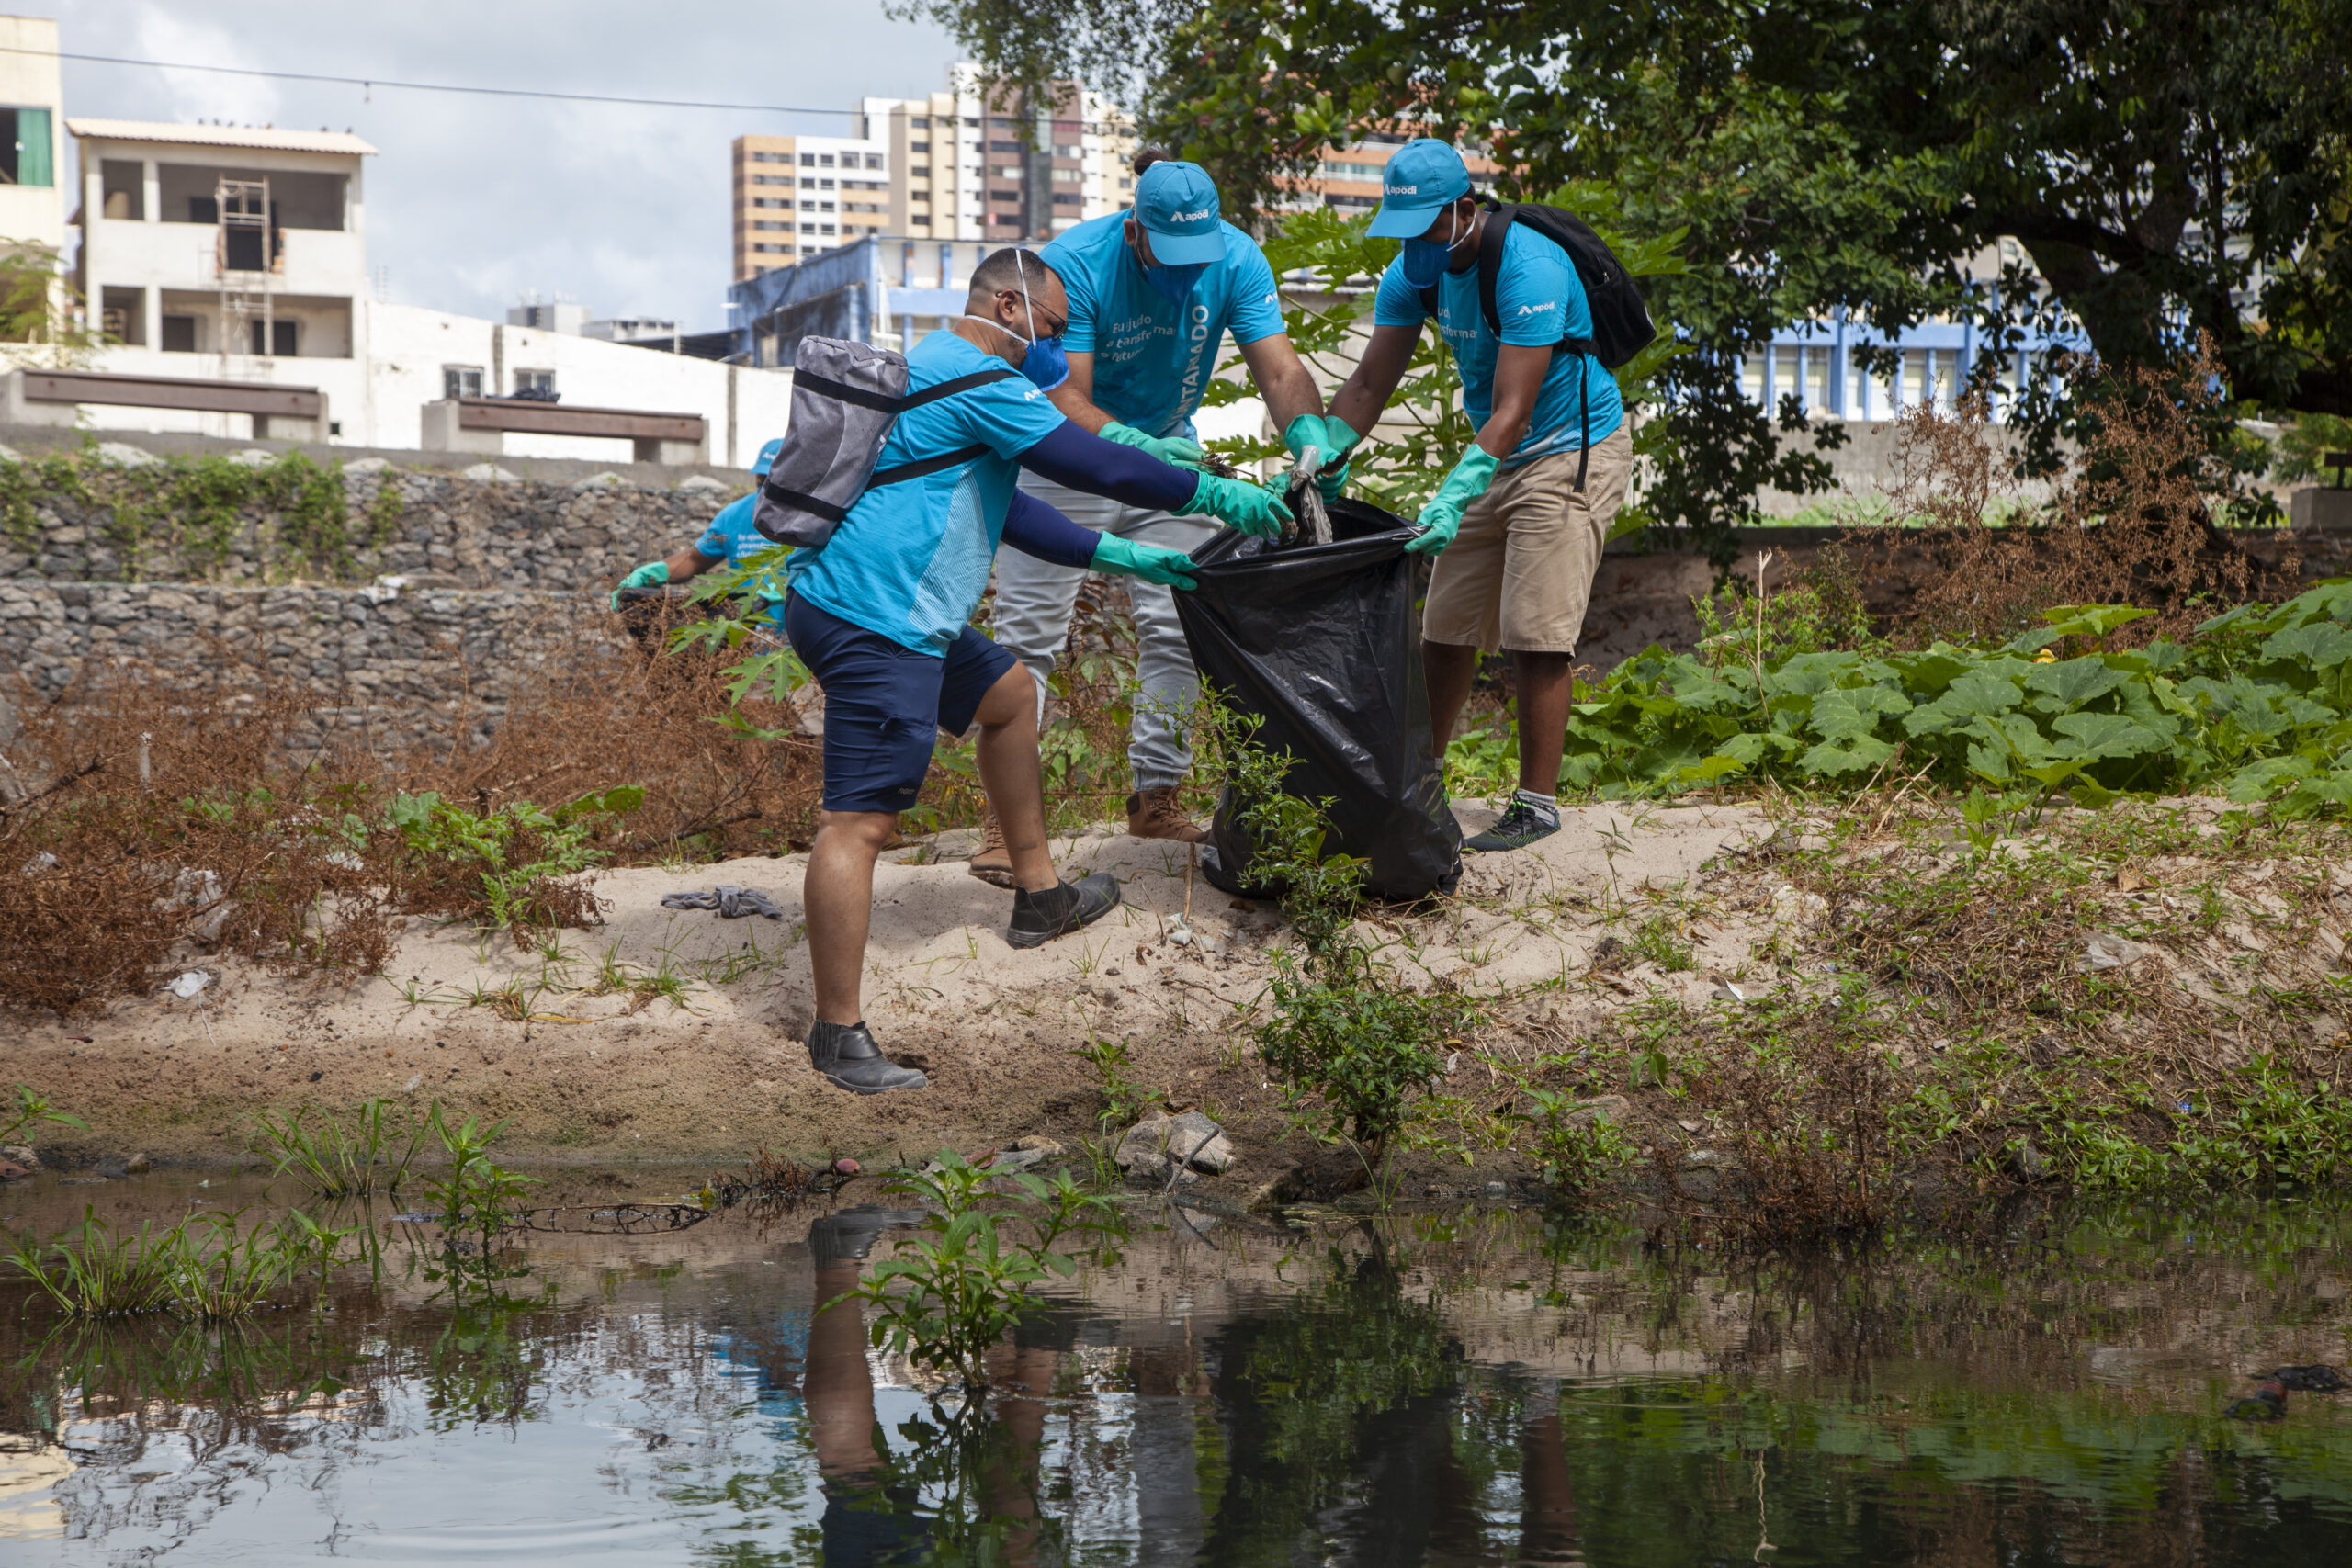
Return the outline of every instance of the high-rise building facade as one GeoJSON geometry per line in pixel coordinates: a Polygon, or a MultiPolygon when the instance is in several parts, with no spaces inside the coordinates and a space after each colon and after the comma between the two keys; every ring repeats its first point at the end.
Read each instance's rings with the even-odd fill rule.
{"type": "Polygon", "coordinates": [[[1035,105],[985,92],[976,67],[962,63],[951,69],[949,89],[917,99],[865,99],[861,105],[864,135],[888,148],[892,176],[889,209],[890,232],[947,240],[1042,242],[1085,220],[1125,209],[1133,195],[1130,162],[1136,145],[1132,118],[1073,82],[1055,83],[1050,104],[1035,105]]]}
{"type": "Polygon", "coordinates": [[[734,213],[734,275],[739,280],[886,230],[894,185],[889,149],[880,141],[856,138],[746,135],[734,140],[731,153],[734,213]]]}

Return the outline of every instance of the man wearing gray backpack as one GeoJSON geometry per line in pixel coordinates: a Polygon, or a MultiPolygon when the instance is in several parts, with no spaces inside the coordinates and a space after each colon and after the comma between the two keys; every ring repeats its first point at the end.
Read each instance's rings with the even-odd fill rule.
{"type": "Polygon", "coordinates": [[[1467,703],[1479,651],[1510,650],[1519,729],[1520,786],[1498,821],[1464,844],[1468,851],[1516,851],[1559,830],[1557,785],[1572,687],[1571,664],[1601,552],[1631,478],[1632,445],[1612,369],[1650,340],[1649,321],[1621,265],[1578,220],[1552,209],[1488,209],[1474,197],[1466,164],[1452,145],[1424,138],[1403,146],[1385,165],[1383,200],[1368,232],[1405,242],[1376,288],[1373,330],[1358,367],[1332,400],[1327,421],[1341,451],[1374,424],[1409,365],[1424,321],[1433,321],[1461,369],[1464,403],[1478,434],[1417,519],[1422,533],[1406,549],[1436,556],[1423,615],[1423,661],[1436,745],[1442,754],[1467,703]]]}
{"type": "Polygon", "coordinates": [[[1119,903],[1119,883],[1107,874],[1062,882],[1047,851],[1037,739],[1037,686],[1025,666],[971,626],[1000,543],[1039,558],[1185,589],[1193,585],[1187,554],[1082,528],[1014,485],[1016,467],[1126,504],[1204,514],[1262,536],[1277,533],[1289,515],[1280,501],[1257,486],[1172,467],[1147,452],[1103,440],[1066,418],[1045,395],[1068,374],[1059,342],[1069,310],[1060,278],[1035,254],[1003,249],[975,268],[965,317],[881,367],[904,378],[888,393],[842,378],[857,364],[843,344],[823,344],[831,377],[815,376],[807,358],[796,381],[794,426],[764,487],[756,523],[768,536],[799,546],[787,558],[786,637],[825,693],[822,813],[803,889],[817,1007],[807,1040],[813,1066],[832,1084],[863,1095],[925,1086],[925,1074],[885,1058],[862,1017],[861,987],[876,860],[926,778],[938,729],[960,735],[978,724],[978,769],[1003,833],[1015,891],[1005,942],[1031,948],[1098,919],[1119,903]],[[858,409],[880,412],[888,434],[847,467],[839,459],[858,409]]]}

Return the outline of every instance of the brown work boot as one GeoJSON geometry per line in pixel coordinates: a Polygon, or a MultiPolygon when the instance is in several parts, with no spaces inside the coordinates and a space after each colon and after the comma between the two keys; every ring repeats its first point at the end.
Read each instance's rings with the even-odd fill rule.
{"type": "Polygon", "coordinates": [[[967,865],[967,874],[1001,888],[1015,890],[1017,886],[1002,829],[992,808],[984,818],[981,841],[967,865]]]}
{"type": "Polygon", "coordinates": [[[1128,833],[1134,837],[1200,843],[1210,838],[1207,831],[1194,825],[1182,812],[1176,787],[1170,784],[1129,795],[1126,801],[1128,833]]]}

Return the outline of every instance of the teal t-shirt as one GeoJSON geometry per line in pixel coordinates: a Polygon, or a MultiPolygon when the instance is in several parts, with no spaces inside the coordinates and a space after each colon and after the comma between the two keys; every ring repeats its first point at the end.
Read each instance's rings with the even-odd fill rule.
{"type": "Polygon", "coordinates": [[[1185,299],[1176,303],[1152,288],[1125,238],[1124,211],[1082,222],[1054,240],[1040,254],[1064,280],[1070,314],[1064,346],[1094,355],[1092,401],[1117,421],[1151,435],[1188,435],[1228,330],[1237,344],[1251,344],[1286,330],[1272,275],[1256,242],[1230,222],[1219,225],[1227,243],[1223,260],[1209,265],[1185,299]]]}
{"type": "MultiPolygon", "coordinates": [[[[759,493],[756,490],[720,509],[693,547],[703,557],[720,558],[729,569],[740,569],[748,558],[775,547],[775,543],[760,534],[752,523],[759,493]]],[[[783,595],[771,572],[763,572],[756,581],[756,590],[768,605],[764,616],[781,628],[783,595]]]]}
{"type": "MultiPolygon", "coordinates": [[[[1589,337],[1593,331],[1588,298],[1567,253],[1549,239],[1516,222],[1508,234],[1497,283],[1497,307],[1502,328],[1499,343],[1521,346],[1546,346],[1565,337],[1589,337]]],[[[1579,384],[1589,390],[1589,441],[1596,446],[1617,429],[1624,414],[1615,378],[1592,355],[1555,354],[1521,443],[1505,462],[1511,467],[1561,450],[1575,451],[1587,443],[1579,384]]],[[[1465,412],[1481,427],[1491,415],[1498,339],[1487,324],[1480,303],[1477,266],[1446,274],[1438,286],[1438,329],[1456,360],[1464,385],[1465,412]]],[[[1419,293],[1405,281],[1400,256],[1383,275],[1375,297],[1374,324],[1418,327],[1428,319],[1419,293]]]]}
{"type": "MultiPolygon", "coordinates": [[[[978,446],[986,450],[967,462],[862,494],[821,550],[796,549],[787,560],[791,592],[829,613],[920,652],[942,658],[971,618],[985,590],[1016,480],[1016,459],[1066,421],[1038,388],[1018,374],[941,399],[899,414],[876,466],[887,468],[978,446]]],[[[1001,358],[983,352],[949,330],[928,334],[908,355],[910,392],[982,370],[1010,368],[1001,358]]]]}

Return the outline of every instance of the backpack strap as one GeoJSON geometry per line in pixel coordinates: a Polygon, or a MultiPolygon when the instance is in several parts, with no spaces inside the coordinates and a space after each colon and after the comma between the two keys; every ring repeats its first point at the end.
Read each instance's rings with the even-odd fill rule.
{"type": "Polygon", "coordinates": [[[879,412],[897,414],[971,389],[1012,377],[1016,373],[1006,369],[978,371],[938,383],[917,392],[899,397],[858,388],[810,372],[796,373],[796,384],[823,397],[879,412]]]}
{"type": "Polygon", "coordinates": [[[984,444],[976,444],[956,450],[877,470],[870,476],[865,488],[868,491],[916,479],[966,464],[986,455],[990,449],[984,444]]]}

